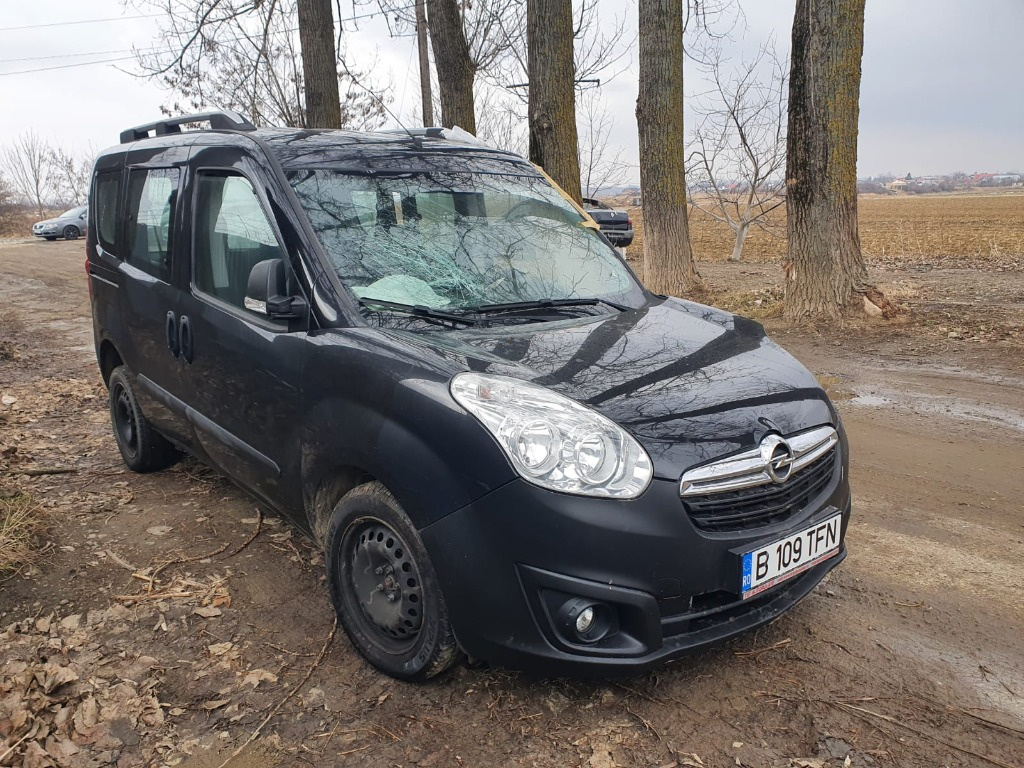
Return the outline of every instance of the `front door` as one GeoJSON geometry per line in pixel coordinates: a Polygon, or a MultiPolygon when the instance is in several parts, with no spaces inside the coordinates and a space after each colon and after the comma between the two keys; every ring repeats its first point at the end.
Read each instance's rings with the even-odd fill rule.
{"type": "Polygon", "coordinates": [[[188,391],[188,415],[204,452],[231,477],[285,511],[301,509],[301,492],[298,481],[299,451],[300,378],[307,336],[306,329],[298,330],[245,309],[244,302],[249,274],[255,263],[272,258],[290,262],[267,202],[252,179],[259,173],[243,156],[234,159],[229,170],[223,169],[226,149],[210,149],[221,167],[204,169],[202,150],[195,159],[197,169],[191,183],[192,213],[190,289],[182,293],[179,322],[182,326],[181,358],[188,391]]]}

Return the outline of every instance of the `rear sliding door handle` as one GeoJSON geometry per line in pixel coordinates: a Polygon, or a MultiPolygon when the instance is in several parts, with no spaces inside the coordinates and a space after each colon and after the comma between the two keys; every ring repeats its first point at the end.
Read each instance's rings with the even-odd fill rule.
{"type": "Polygon", "coordinates": [[[180,352],[179,341],[179,334],[177,318],[173,311],[167,311],[165,326],[167,346],[173,356],[177,358],[180,352]]]}
{"type": "Polygon", "coordinates": [[[180,318],[178,325],[178,345],[181,357],[188,363],[191,363],[193,358],[193,339],[190,321],[188,317],[184,315],[180,318]]]}

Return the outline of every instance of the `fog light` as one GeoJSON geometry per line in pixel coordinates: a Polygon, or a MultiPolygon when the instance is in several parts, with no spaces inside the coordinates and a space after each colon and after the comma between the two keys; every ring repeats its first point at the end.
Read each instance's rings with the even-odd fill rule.
{"type": "Polygon", "coordinates": [[[578,634],[585,635],[591,629],[594,623],[595,613],[593,607],[587,607],[578,614],[575,621],[575,627],[578,634]]]}

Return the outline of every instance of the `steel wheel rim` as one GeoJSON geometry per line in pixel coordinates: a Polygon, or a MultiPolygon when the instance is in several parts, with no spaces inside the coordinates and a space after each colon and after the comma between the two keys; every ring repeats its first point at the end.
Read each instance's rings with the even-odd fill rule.
{"type": "Polygon", "coordinates": [[[120,441],[133,456],[137,450],[137,429],[135,421],[135,415],[127,392],[123,386],[119,384],[115,386],[114,399],[114,426],[120,441]]]}
{"type": "Polygon", "coordinates": [[[367,519],[347,530],[342,543],[342,555],[348,567],[346,591],[353,608],[350,613],[367,637],[383,651],[393,654],[404,654],[415,645],[422,628],[423,618],[422,578],[406,542],[388,525],[376,519],[367,519]]]}

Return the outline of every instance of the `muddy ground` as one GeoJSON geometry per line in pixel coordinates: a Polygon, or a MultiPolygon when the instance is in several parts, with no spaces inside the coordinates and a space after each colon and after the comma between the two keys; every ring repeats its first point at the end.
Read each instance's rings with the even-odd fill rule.
{"type": "Polygon", "coordinates": [[[206,468],[189,459],[162,473],[142,477],[123,470],[112,438],[92,346],[81,243],[0,243],[0,492],[27,491],[50,520],[42,557],[0,583],[0,765],[379,766],[1024,766],[1024,600],[1024,277],[1018,269],[992,273],[879,264],[874,271],[915,311],[904,324],[864,322],[796,331],[771,318],[774,284],[777,266],[703,264],[705,278],[731,291],[722,301],[748,307],[835,392],[852,442],[853,517],[847,562],[794,611],[765,629],[647,675],[614,682],[539,680],[501,669],[459,668],[435,682],[417,687],[389,680],[363,663],[340,632],[332,638],[332,615],[322,577],[322,557],[301,535],[206,468]]]}

